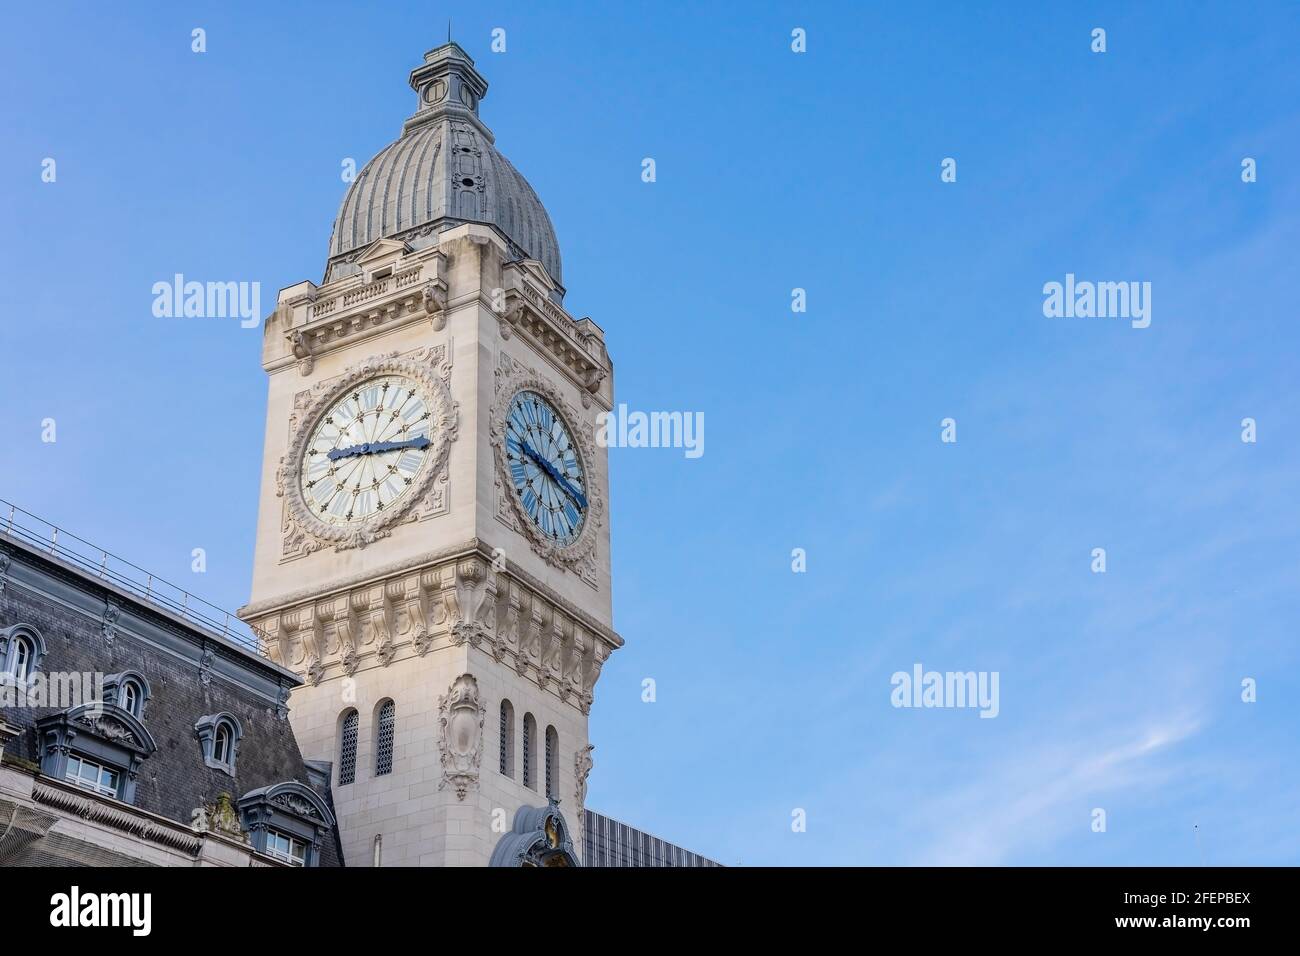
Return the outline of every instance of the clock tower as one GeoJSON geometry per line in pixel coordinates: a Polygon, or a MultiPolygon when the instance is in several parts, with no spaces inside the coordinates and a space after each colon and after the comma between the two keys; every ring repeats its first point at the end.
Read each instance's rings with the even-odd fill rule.
{"type": "Polygon", "coordinates": [[[612,408],[612,368],[599,326],[566,311],[559,246],[546,211],[531,186],[501,153],[478,112],[488,85],[463,49],[451,42],[430,51],[409,76],[417,102],[398,139],[369,162],[350,185],[335,222],[322,284],[304,281],[283,290],[264,330],[263,364],[270,381],[252,596],[240,616],[260,630],[272,659],[304,676],[289,702],[292,726],[306,759],[330,763],[334,806],[347,865],[574,865],[582,861],[582,812],[591,755],[587,726],[594,688],[607,656],[623,642],[612,628],[606,450],[596,442],[596,415],[612,408]]]}

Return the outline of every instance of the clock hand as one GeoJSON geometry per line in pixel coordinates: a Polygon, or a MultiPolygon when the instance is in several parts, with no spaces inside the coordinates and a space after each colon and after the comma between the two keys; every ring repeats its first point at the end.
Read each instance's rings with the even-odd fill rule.
{"type": "Polygon", "coordinates": [[[552,476],[555,480],[574,500],[578,505],[581,510],[586,510],[588,506],[587,500],[584,495],[575,488],[562,476],[557,472],[552,476]]]}
{"type": "Polygon", "coordinates": [[[584,495],[572,486],[560,473],[551,462],[539,454],[525,441],[520,441],[521,447],[527,455],[540,465],[544,472],[558,485],[573,498],[582,510],[586,510],[588,506],[587,500],[584,495]]]}
{"type": "Polygon", "coordinates": [[[335,461],[357,455],[377,454],[395,450],[410,448],[425,448],[430,444],[430,440],[425,436],[420,436],[415,438],[401,441],[379,442],[369,442],[342,448],[331,449],[327,454],[328,459],[335,461]]]}

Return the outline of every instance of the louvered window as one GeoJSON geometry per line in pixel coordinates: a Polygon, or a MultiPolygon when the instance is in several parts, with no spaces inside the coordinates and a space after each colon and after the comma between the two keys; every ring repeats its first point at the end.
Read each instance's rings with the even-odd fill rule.
{"type": "Polygon", "coordinates": [[[512,704],[507,700],[502,700],[500,707],[499,750],[499,772],[504,776],[513,778],[514,765],[514,714],[512,704]]]}
{"type": "Polygon", "coordinates": [[[522,736],[523,753],[522,760],[523,784],[532,789],[536,789],[534,778],[534,770],[533,741],[535,737],[535,721],[531,713],[527,713],[524,718],[522,736]]]}
{"type": "Polygon", "coordinates": [[[339,763],[339,785],[351,785],[355,780],[355,774],[359,726],[359,716],[356,710],[349,710],[345,716],[342,723],[339,763]]]}
{"type": "Polygon", "coordinates": [[[558,734],[553,726],[547,726],[545,741],[545,793],[548,799],[555,799],[558,795],[558,734]]]}
{"type": "Polygon", "coordinates": [[[391,700],[386,700],[379,710],[376,738],[376,760],[375,775],[380,776],[388,774],[392,771],[395,724],[395,703],[391,700]]]}

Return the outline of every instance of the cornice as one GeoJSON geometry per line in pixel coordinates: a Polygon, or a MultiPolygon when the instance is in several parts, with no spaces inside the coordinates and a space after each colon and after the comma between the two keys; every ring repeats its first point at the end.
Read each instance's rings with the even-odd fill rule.
{"type": "Polygon", "coordinates": [[[43,776],[33,784],[32,797],[34,801],[86,820],[128,833],[134,836],[196,857],[202,846],[202,839],[194,834],[192,830],[174,821],[104,797],[95,796],[43,776]]]}
{"type": "MultiPolygon", "coordinates": [[[[337,598],[350,591],[376,585],[390,578],[454,559],[477,556],[490,563],[497,559],[497,550],[477,537],[464,542],[420,554],[414,557],[388,563],[372,570],[339,578],[323,590],[318,587],[302,588],[243,606],[236,611],[237,617],[247,622],[291,609],[306,602],[337,598]]],[[[543,594],[567,615],[603,638],[614,649],[622,647],[625,642],[618,633],[589,614],[513,561],[507,558],[505,562],[506,571],[529,588],[543,594]]]]}
{"type": "Polygon", "coordinates": [[[112,583],[109,579],[89,576],[58,557],[37,551],[23,541],[7,539],[0,541],[0,553],[8,553],[14,560],[8,567],[4,582],[80,617],[101,629],[107,641],[123,634],[156,651],[197,667],[205,682],[216,677],[267,701],[272,708],[281,703],[289,688],[302,682],[294,672],[259,654],[112,583]],[[215,666],[217,659],[228,662],[220,667],[215,666]],[[31,569],[21,574],[19,567],[31,569]],[[255,682],[264,679],[264,687],[255,682]]]}

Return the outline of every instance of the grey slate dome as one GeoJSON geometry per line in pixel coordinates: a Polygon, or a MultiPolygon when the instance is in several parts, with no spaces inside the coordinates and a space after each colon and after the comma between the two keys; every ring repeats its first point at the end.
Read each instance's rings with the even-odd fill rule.
{"type": "Polygon", "coordinates": [[[371,243],[381,238],[401,239],[416,249],[435,243],[440,232],[466,222],[489,224],[507,241],[515,257],[538,259],[556,283],[562,285],[561,257],[549,215],[529,183],[495,147],[493,134],[478,118],[478,105],[488,86],[471,59],[457,44],[449,42],[425,54],[425,63],[411,72],[410,82],[420,98],[417,113],[405,122],[401,137],[374,157],[351,184],[334,223],[325,277],[327,281],[359,272],[354,260],[371,243]]]}

